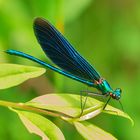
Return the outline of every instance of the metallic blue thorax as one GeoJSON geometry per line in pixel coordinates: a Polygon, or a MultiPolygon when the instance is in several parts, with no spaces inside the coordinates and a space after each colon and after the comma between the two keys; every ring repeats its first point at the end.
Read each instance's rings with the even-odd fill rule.
{"type": "Polygon", "coordinates": [[[113,92],[113,91],[109,84],[106,80],[101,80],[101,83],[98,84],[97,87],[102,93],[104,95],[108,93],[113,92]]]}
{"type": "Polygon", "coordinates": [[[107,81],[101,78],[100,80],[99,78],[99,82],[96,82],[97,86],[97,89],[101,91],[102,94],[108,96],[109,95],[114,99],[119,100],[121,97],[121,90],[122,89],[118,88],[114,90],[112,89],[107,81]]]}

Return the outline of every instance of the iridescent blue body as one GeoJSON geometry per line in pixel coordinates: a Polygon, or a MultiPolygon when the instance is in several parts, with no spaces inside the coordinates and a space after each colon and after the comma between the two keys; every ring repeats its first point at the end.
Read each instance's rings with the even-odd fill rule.
{"type": "Polygon", "coordinates": [[[95,68],[88,63],[72,46],[56,28],[47,21],[41,18],[36,18],[34,22],[34,31],[38,41],[46,55],[59,67],[62,69],[60,69],[49,64],[32,56],[19,51],[14,50],[10,50],[5,51],[9,54],[18,56],[23,57],[38,63],[52,70],[70,78],[85,84],[91,87],[93,87],[97,89],[101,92],[102,95],[106,95],[106,96],[110,95],[113,99],[119,100],[121,96],[121,90],[122,89],[118,88],[115,90],[112,89],[109,84],[105,79],[101,78],[100,74],[95,70],[95,68]]]}

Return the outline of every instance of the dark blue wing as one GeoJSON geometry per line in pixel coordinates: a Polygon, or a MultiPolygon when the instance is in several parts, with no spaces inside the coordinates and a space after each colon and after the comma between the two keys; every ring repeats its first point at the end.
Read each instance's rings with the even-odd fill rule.
{"type": "Polygon", "coordinates": [[[82,78],[83,79],[90,81],[97,80],[97,82],[100,78],[100,76],[94,68],[81,56],[80,55],[71,45],[58,30],[47,21],[41,18],[36,18],[34,22],[34,31],[38,41],[45,53],[54,63],[62,69],[74,75],[82,78]]]}

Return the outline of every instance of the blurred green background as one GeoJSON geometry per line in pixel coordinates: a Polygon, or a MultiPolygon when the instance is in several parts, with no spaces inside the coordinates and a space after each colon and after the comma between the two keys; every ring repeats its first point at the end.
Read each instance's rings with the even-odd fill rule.
{"type": "MultiPolygon", "coordinates": [[[[133,119],[135,123],[134,127],[126,120],[122,118],[102,114],[91,120],[100,127],[111,133],[120,140],[136,140],[140,139],[140,86],[140,11],[140,1],[132,0],[86,0],[21,0],[23,1],[15,0],[0,0],[0,62],[23,64],[26,65],[38,66],[37,64],[24,59],[11,56],[3,53],[3,50],[10,49],[15,49],[26,52],[47,62],[51,63],[46,57],[37,42],[33,32],[32,24],[34,18],[39,16],[47,19],[64,33],[66,37],[73,45],[100,73],[103,77],[107,79],[113,88],[121,87],[123,91],[121,101],[124,107],[126,113],[128,113],[133,119]]],[[[79,94],[81,90],[86,90],[87,86],[57,74],[49,70],[48,69],[45,75],[35,79],[27,81],[20,86],[11,88],[6,90],[1,90],[1,100],[5,100],[19,102],[24,102],[42,94],[54,92],[62,92],[75,93],[79,94]]],[[[6,108],[0,107],[0,140],[40,140],[40,137],[29,133],[20,121],[17,115],[6,108]]],[[[56,124],[61,128],[64,133],[67,140],[82,139],[73,127],[65,123],[55,119],[56,124]]],[[[113,100],[109,103],[119,108],[121,107],[118,102],[113,100]]]]}

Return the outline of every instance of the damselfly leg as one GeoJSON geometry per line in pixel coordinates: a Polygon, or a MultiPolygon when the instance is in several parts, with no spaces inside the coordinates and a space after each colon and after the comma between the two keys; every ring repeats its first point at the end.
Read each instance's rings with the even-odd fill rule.
{"type": "Polygon", "coordinates": [[[88,96],[94,97],[92,96],[96,97],[94,96],[98,97],[102,97],[105,98],[106,96],[99,93],[93,92],[86,90],[82,91],[80,91],[80,95],[81,107],[81,111],[80,116],[82,116],[84,109],[85,108],[88,96]],[[83,103],[83,93],[87,93],[84,95],[85,99],[83,103]]]}

